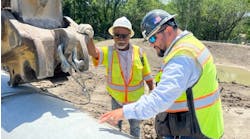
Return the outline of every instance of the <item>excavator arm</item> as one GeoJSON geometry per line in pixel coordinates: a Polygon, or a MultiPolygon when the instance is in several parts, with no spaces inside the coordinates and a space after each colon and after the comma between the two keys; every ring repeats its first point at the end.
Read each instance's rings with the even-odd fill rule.
{"type": "Polygon", "coordinates": [[[87,71],[89,67],[89,59],[86,47],[85,36],[81,34],[77,33],[78,24],[73,21],[70,17],[66,17],[62,15],[61,0],[55,0],[51,1],[47,0],[36,0],[32,1],[28,0],[12,0],[6,3],[6,0],[2,0],[5,6],[7,5],[10,7],[2,7],[1,12],[1,24],[2,28],[1,35],[1,47],[2,69],[8,71],[10,75],[9,85],[16,86],[19,84],[48,79],[52,79],[58,77],[64,77],[68,76],[72,69],[81,72],[87,71]]]}

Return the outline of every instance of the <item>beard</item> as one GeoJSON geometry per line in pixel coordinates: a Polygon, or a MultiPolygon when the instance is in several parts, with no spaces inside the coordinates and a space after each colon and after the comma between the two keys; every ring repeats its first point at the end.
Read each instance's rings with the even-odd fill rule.
{"type": "Polygon", "coordinates": [[[157,52],[157,55],[160,57],[164,57],[164,54],[166,50],[164,50],[157,46],[154,47],[156,47],[161,51],[157,52]]]}
{"type": "Polygon", "coordinates": [[[159,57],[164,57],[164,55],[165,51],[161,49],[160,48],[160,52],[158,54],[159,57]]]}
{"type": "Polygon", "coordinates": [[[121,42],[117,42],[115,45],[115,46],[118,50],[122,50],[127,48],[129,44],[124,42],[125,41],[119,41],[121,42]]]}
{"type": "Polygon", "coordinates": [[[117,43],[116,48],[120,50],[124,49],[129,45],[118,45],[117,43]]]}

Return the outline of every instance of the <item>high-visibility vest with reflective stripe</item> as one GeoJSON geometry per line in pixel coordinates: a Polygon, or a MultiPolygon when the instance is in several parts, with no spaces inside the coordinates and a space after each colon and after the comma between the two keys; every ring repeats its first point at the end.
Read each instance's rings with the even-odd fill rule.
{"type": "Polygon", "coordinates": [[[127,84],[124,78],[122,69],[120,63],[119,57],[117,51],[111,46],[105,47],[101,47],[103,53],[99,56],[103,64],[105,65],[106,69],[107,84],[106,88],[109,93],[114,99],[120,103],[124,103],[122,104],[133,102],[139,99],[144,93],[144,80],[152,80],[152,78],[150,68],[145,54],[143,52],[142,56],[144,61],[143,60],[144,65],[142,65],[142,63],[140,53],[140,48],[136,45],[132,46],[133,51],[131,63],[131,70],[129,80],[127,84]]]}
{"type": "MultiPolygon", "coordinates": [[[[213,64],[213,59],[211,54],[207,48],[197,39],[191,34],[188,34],[176,42],[172,49],[169,53],[164,59],[163,65],[161,71],[163,70],[164,66],[166,66],[169,61],[174,57],[182,55],[188,56],[192,58],[197,62],[197,66],[201,66],[202,72],[200,77],[197,83],[193,86],[192,91],[193,89],[194,105],[197,119],[202,133],[210,138],[219,138],[223,135],[224,129],[221,102],[219,95],[219,87],[218,82],[216,78],[216,67],[214,63],[213,64]]],[[[167,111],[173,113],[186,111],[188,110],[186,92],[183,92],[182,94],[173,104],[167,111]]]]}

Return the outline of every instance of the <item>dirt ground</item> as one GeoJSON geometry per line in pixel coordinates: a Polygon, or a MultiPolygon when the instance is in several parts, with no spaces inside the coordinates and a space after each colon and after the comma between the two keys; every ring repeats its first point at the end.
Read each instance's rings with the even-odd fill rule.
{"type": "MultiPolygon", "coordinates": [[[[87,89],[91,96],[91,101],[87,104],[78,104],[81,103],[86,103],[87,100],[82,93],[80,86],[70,77],[68,81],[53,84],[48,81],[44,81],[33,83],[33,84],[58,96],[59,97],[66,99],[70,101],[77,107],[84,111],[88,111],[93,117],[98,119],[101,114],[111,109],[111,99],[105,91],[105,84],[104,67],[94,68],[92,63],[88,72],[82,74],[81,79],[85,80],[85,84],[87,89]]],[[[239,84],[235,82],[220,82],[220,85],[223,89],[221,95],[223,108],[225,132],[224,133],[223,139],[248,139],[250,136],[250,86],[239,84]]],[[[238,46],[230,44],[209,42],[203,42],[207,45],[214,57],[215,63],[218,64],[230,65],[242,67],[246,69],[250,69],[250,46],[238,46]]],[[[161,59],[157,57],[155,51],[145,42],[140,39],[132,39],[131,42],[141,47],[146,51],[151,67],[154,76],[157,72],[161,62],[161,59]]],[[[141,125],[142,129],[141,133],[143,139],[153,139],[157,137],[154,131],[154,124],[153,119],[144,120],[141,125]]],[[[110,40],[97,43],[97,46],[109,45],[113,43],[111,39],[110,40]]],[[[127,133],[129,132],[129,125],[125,120],[123,126],[123,131],[127,133]]]]}

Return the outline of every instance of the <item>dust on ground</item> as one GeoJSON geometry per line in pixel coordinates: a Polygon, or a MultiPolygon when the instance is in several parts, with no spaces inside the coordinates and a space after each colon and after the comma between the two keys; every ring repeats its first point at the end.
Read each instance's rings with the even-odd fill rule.
{"type": "MultiPolygon", "coordinates": [[[[80,87],[73,79],[72,77],[69,77],[69,80],[64,82],[53,84],[48,81],[44,81],[33,83],[33,84],[54,94],[59,97],[63,98],[72,102],[75,106],[84,111],[88,111],[93,117],[98,119],[101,114],[111,110],[111,100],[105,89],[106,82],[104,74],[105,70],[103,66],[96,68],[91,64],[88,72],[82,74],[81,78],[85,80],[85,84],[87,89],[91,96],[91,101],[87,104],[84,105],[79,103],[85,103],[89,101],[84,96],[80,87]]],[[[243,85],[232,82],[219,82],[222,89],[221,95],[224,117],[224,125],[225,130],[224,134],[223,139],[245,139],[249,138],[250,134],[250,86],[243,85]]],[[[231,65],[243,67],[250,70],[250,47],[246,46],[238,46],[231,44],[208,42],[203,41],[207,45],[214,57],[215,63],[218,64],[231,65]]],[[[162,59],[157,57],[153,48],[147,47],[150,45],[146,43],[148,42],[143,42],[142,39],[132,39],[131,42],[143,48],[147,54],[150,65],[154,76],[159,69],[162,59]]],[[[143,139],[152,139],[157,138],[154,129],[154,123],[153,118],[142,121],[141,128],[141,134],[143,139]]],[[[110,45],[114,42],[111,40],[106,40],[108,41],[103,41],[96,44],[98,46],[110,45]]],[[[123,132],[129,133],[129,126],[127,121],[125,119],[123,126],[123,132]]]]}

